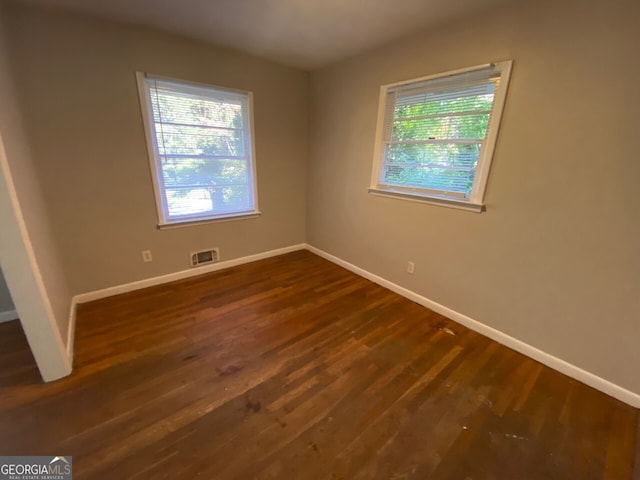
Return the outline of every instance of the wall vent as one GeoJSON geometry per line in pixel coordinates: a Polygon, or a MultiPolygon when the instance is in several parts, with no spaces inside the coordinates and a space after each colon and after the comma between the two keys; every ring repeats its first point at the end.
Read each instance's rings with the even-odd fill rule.
{"type": "Polygon", "coordinates": [[[195,267],[208,264],[214,263],[219,261],[219,248],[214,248],[195,252],[191,252],[190,257],[190,263],[191,267],[195,267]]]}

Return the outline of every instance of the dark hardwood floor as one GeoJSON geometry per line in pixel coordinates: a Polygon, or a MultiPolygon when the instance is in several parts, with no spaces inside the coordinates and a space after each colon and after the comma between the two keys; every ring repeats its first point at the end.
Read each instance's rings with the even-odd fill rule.
{"type": "Polygon", "coordinates": [[[170,284],[81,305],[78,310],[74,374],[64,380],[42,385],[17,322],[0,325],[0,454],[73,455],[74,479],[463,479],[631,479],[633,473],[638,411],[465,328],[304,250],[170,284]]]}

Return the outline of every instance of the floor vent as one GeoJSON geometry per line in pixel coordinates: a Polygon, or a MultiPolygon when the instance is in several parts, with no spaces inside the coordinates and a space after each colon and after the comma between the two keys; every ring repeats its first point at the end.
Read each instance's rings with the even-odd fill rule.
{"type": "Polygon", "coordinates": [[[190,261],[191,267],[195,267],[208,264],[214,263],[219,261],[219,248],[213,248],[196,252],[192,252],[190,255],[190,261]]]}

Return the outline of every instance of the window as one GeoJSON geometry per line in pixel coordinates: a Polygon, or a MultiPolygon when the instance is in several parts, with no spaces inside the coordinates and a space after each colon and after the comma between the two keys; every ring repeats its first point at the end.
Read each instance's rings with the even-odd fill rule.
{"type": "Polygon", "coordinates": [[[380,107],[371,193],[388,195],[478,211],[483,209],[483,199],[510,73],[511,60],[385,86],[381,88],[380,107]]]}
{"type": "Polygon", "coordinates": [[[258,215],[256,193],[254,157],[252,147],[252,93],[165,79],[138,72],[138,83],[160,226],[180,223],[254,215],[258,215]]]}

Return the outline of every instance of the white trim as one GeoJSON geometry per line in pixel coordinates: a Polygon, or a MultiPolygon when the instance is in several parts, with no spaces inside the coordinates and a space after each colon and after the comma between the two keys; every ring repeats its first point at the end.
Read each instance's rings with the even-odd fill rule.
{"type": "Polygon", "coordinates": [[[16,310],[9,310],[11,311],[6,311],[0,312],[0,323],[8,322],[11,321],[16,320],[19,318],[18,314],[16,310]]]}
{"type": "Polygon", "coordinates": [[[67,336],[67,356],[69,360],[71,367],[73,367],[74,357],[74,352],[75,332],[76,322],[77,302],[74,296],[71,301],[70,315],[69,318],[67,336]]]}
{"type": "Polygon", "coordinates": [[[387,89],[394,87],[398,87],[412,84],[422,82],[427,80],[443,78],[450,76],[453,76],[461,74],[478,70],[482,70],[496,65],[496,63],[486,63],[488,64],[474,65],[476,66],[462,68],[449,71],[444,73],[432,74],[420,77],[413,79],[401,81],[384,85],[383,87],[387,89]]]}
{"type": "Polygon", "coordinates": [[[188,227],[202,225],[210,223],[220,223],[243,220],[259,218],[262,214],[258,211],[250,213],[236,214],[224,217],[216,218],[210,218],[199,220],[195,220],[185,221],[163,224],[158,224],[157,227],[160,230],[188,227]]]}
{"type": "Polygon", "coordinates": [[[494,64],[501,73],[498,88],[496,88],[494,102],[492,112],[492,116],[486,138],[482,146],[481,151],[482,159],[478,160],[470,201],[472,203],[482,203],[485,195],[490,170],[493,159],[505,103],[507,92],[509,86],[513,61],[509,60],[494,64]]]}
{"type": "Polygon", "coordinates": [[[640,408],[640,395],[622,387],[502,332],[403,287],[308,244],[298,244],[290,246],[213,264],[198,268],[186,270],[81,294],[74,296],[72,301],[67,344],[69,359],[73,361],[73,342],[75,327],[76,308],[78,303],[83,303],[195,276],[296,251],[305,249],[417,303],[461,324],[466,327],[575,379],[636,408],[640,408]]]}
{"type": "Polygon", "coordinates": [[[245,94],[250,92],[247,90],[216,84],[187,80],[171,76],[168,76],[151,74],[147,72],[137,71],[136,76],[139,73],[143,75],[143,79],[147,78],[175,84],[180,87],[189,86],[201,91],[210,92],[211,88],[223,91],[223,92],[215,92],[224,94],[225,91],[240,94],[245,94]]]}
{"type": "Polygon", "coordinates": [[[305,243],[290,246],[247,256],[190,269],[128,283],[90,292],[79,294],[74,296],[72,302],[72,316],[75,325],[75,306],[80,303],[88,302],[149,287],[163,284],[208,273],[239,265],[256,261],[300,250],[304,250],[307,247],[305,243]]]}
{"type": "Polygon", "coordinates": [[[307,244],[306,249],[326,259],[413,301],[463,325],[468,328],[531,358],[549,367],[611,396],[636,408],[640,408],[640,394],[633,392],[539,349],[513,337],[414,292],[315,247],[307,244]]]}
{"type": "Polygon", "coordinates": [[[153,113],[151,103],[148,98],[148,90],[146,86],[146,76],[144,72],[136,72],[136,80],[140,105],[149,163],[150,167],[150,171],[155,200],[156,211],[159,225],[166,223],[164,213],[167,209],[163,193],[158,183],[163,178],[158,171],[156,161],[158,154],[155,138],[153,132],[152,124],[150,119],[153,118],[153,113]]]}
{"type": "MultiPolygon", "coordinates": [[[[452,71],[384,85],[380,87],[374,149],[374,155],[369,193],[390,196],[404,200],[415,200],[420,197],[425,199],[425,203],[447,207],[460,208],[476,212],[480,212],[484,210],[483,202],[505,102],[513,61],[507,60],[452,71]],[[485,138],[481,144],[470,196],[463,195],[464,200],[456,200],[450,197],[457,195],[452,192],[439,192],[424,188],[403,186],[384,182],[384,172],[386,150],[385,146],[388,142],[390,133],[385,130],[388,115],[393,116],[392,107],[395,107],[395,100],[392,106],[388,102],[390,93],[395,96],[392,89],[406,85],[410,85],[433,79],[444,79],[469,72],[484,70],[491,66],[495,72],[499,74],[499,81],[496,86],[494,99],[491,111],[491,118],[485,138]],[[466,203],[470,208],[463,208],[466,203]]],[[[456,138],[457,143],[464,141],[456,138]]]]}
{"type": "Polygon", "coordinates": [[[249,172],[248,172],[253,189],[252,194],[252,205],[256,214],[260,214],[258,194],[258,189],[257,158],[255,138],[254,106],[254,96],[253,92],[247,91],[248,97],[248,112],[242,112],[246,114],[246,120],[249,124],[249,131],[250,135],[245,139],[247,151],[250,152],[251,168],[249,172]]]}
{"type": "Polygon", "coordinates": [[[249,91],[211,85],[164,77],[143,72],[137,70],[136,78],[142,117],[155,197],[159,228],[187,223],[228,218],[248,217],[259,215],[256,165],[253,102],[253,93],[249,91]],[[156,82],[170,83],[178,91],[182,92],[188,90],[201,96],[210,96],[213,92],[217,96],[221,95],[226,98],[233,98],[241,103],[241,109],[243,125],[245,155],[247,161],[249,197],[252,208],[243,212],[219,213],[212,214],[202,213],[183,215],[171,218],[167,201],[165,184],[161,166],[159,147],[155,124],[153,108],[151,100],[152,88],[149,81],[156,82]]]}
{"type": "Polygon", "coordinates": [[[384,153],[383,143],[384,131],[384,124],[386,109],[387,86],[380,86],[378,105],[378,110],[375,135],[374,154],[374,158],[371,175],[370,189],[377,189],[380,183],[384,153]]]}
{"type": "Polygon", "coordinates": [[[368,193],[377,196],[391,198],[416,202],[463,210],[476,213],[482,213],[485,209],[484,204],[478,204],[442,197],[428,197],[418,194],[413,195],[409,193],[397,191],[391,189],[369,188],[368,193]]]}

